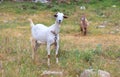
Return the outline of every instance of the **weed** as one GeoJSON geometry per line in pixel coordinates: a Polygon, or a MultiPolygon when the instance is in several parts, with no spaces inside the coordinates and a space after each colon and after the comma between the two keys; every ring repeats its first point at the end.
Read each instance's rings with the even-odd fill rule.
{"type": "MultiPolygon", "coordinates": [[[[4,2],[0,4],[0,55],[0,59],[2,62],[4,72],[2,74],[3,74],[7,77],[40,77],[42,72],[45,70],[61,70],[65,73],[64,77],[73,77],[80,76],[80,73],[85,69],[92,68],[97,69],[101,69],[109,71],[113,77],[119,77],[119,68],[120,68],[119,64],[120,52],[120,43],[119,38],[120,40],[119,32],[115,34],[107,34],[114,28],[119,25],[119,1],[116,2],[112,0],[111,1],[107,0],[101,0],[103,1],[97,0],[98,1],[93,0],[89,3],[82,3],[83,0],[81,0],[77,3],[65,4],[56,4],[54,0],[53,5],[52,7],[48,8],[46,4],[27,2],[21,2],[21,3],[5,1],[4,2]],[[59,61],[61,63],[57,64],[55,62],[55,53],[54,46],[51,50],[51,65],[49,68],[47,65],[47,57],[46,46],[42,46],[38,49],[37,54],[37,60],[36,64],[34,64],[31,58],[32,50],[30,43],[30,35],[31,35],[29,23],[26,19],[31,18],[36,23],[43,23],[48,25],[48,26],[53,22],[54,22],[53,18],[51,21],[52,14],[53,14],[58,11],[61,11],[68,15],[68,19],[64,20],[61,26],[60,39],[59,61]],[[90,24],[87,36],[83,36],[79,34],[79,29],[80,17],[82,13],[86,13],[87,17],[90,22],[90,24]],[[103,29],[96,29],[95,27],[102,23],[104,21],[108,21],[107,27],[103,29]],[[78,8],[82,5],[86,5],[87,9],[83,11],[78,8]],[[117,8],[110,7],[114,4],[116,4],[117,8]],[[102,15],[106,15],[108,17],[101,17],[102,15]],[[108,12],[113,12],[111,13],[108,12]]],[[[1,77],[1,69],[0,71],[0,75],[1,77]]],[[[54,76],[55,75],[51,75],[51,77],[54,76]]]]}
{"type": "Polygon", "coordinates": [[[94,53],[100,55],[102,52],[102,45],[100,44],[99,43],[94,51],[94,53]]]}

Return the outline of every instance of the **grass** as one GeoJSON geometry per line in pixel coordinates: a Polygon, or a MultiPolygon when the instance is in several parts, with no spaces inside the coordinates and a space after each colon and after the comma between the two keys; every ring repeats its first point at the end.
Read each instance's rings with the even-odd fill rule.
{"type": "MultiPolygon", "coordinates": [[[[101,69],[110,72],[111,76],[114,77],[119,77],[120,75],[120,65],[119,67],[120,61],[120,43],[119,38],[120,40],[119,21],[119,11],[120,7],[118,4],[120,2],[114,2],[110,1],[109,3],[106,0],[103,4],[102,2],[94,4],[92,2],[88,4],[80,3],[81,4],[75,3],[71,5],[62,4],[56,5],[58,4],[54,3],[54,6],[49,9],[48,9],[47,5],[42,4],[38,3],[36,4],[28,2],[24,3],[20,3],[8,2],[6,1],[1,4],[0,5],[0,37],[0,61],[2,61],[2,71],[0,68],[0,76],[7,77],[41,77],[42,72],[46,70],[64,71],[64,77],[75,77],[79,76],[82,71],[89,68],[97,69],[101,69]],[[49,68],[47,65],[47,57],[46,46],[41,46],[37,52],[37,61],[35,65],[32,61],[31,56],[32,51],[30,41],[30,34],[31,36],[29,23],[27,20],[28,18],[32,18],[35,24],[36,23],[42,23],[46,25],[51,25],[54,21],[54,17],[51,15],[54,15],[56,11],[61,11],[67,14],[69,18],[63,21],[61,28],[60,37],[59,64],[55,64],[55,54],[54,47],[52,47],[51,52],[51,65],[49,68]],[[87,36],[82,36],[79,31],[79,25],[80,17],[82,13],[86,13],[87,16],[90,23],[88,34],[87,36]],[[107,21],[107,25],[106,28],[101,29],[96,27],[102,23],[102,22],[107,21]],[[88,9],[83,11],[78,8],[82,5],[85,5],[88,9]],[[117,8],[110,7],[114,4],[118,5],[117,8]],[[96,7],[98,4],[100,7],[96,7]],[[102,15],[106,15],[103,18],[102,15]],[[104,4],[108,3],[107,5],[104,4]],[[100,6],[102,4],[103,6],[100,6]],[[117,31],[115,30],[118,29],[117,31]],[[115,33],[110,33],[113,32],[115,33]]],[[[52,75],[48,77],[58,77],[53,75],[52,75]]]]}

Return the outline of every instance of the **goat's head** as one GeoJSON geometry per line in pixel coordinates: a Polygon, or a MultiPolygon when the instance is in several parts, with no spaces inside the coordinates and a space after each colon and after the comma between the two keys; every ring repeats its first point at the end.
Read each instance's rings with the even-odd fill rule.
{"type": "Polygon", "coordinates": [[[81,21],[85,21],[86,17],[86,16],[83,12],[81,19],[81,21]]]}
{"type": "Polygon", "coordinates": [[[62,13],[59,12],[55,14],[54,17],[56,17],[56,22],[60,24],[63,20],[63,18],[67,18],[67,16],[66,16],[62,13]]]}
{"type": "Polygon", "coordinates": [[[87,17],[83,16],[81,18],[82,21],[85,21],[85,18],[87,17]]]}

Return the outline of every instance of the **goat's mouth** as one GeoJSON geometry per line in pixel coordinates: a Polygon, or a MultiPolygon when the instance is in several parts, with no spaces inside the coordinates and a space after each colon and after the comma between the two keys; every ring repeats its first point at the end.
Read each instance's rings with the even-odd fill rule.
{"type": "Polygon", "coordinates": [[[60,25],[62,21],[60,20],[58,22],[60,25]]]}
{"type": "Polygon", "coordinates": [[[61,22],[57,22],[60,24],[61,24],[61,22]]]}

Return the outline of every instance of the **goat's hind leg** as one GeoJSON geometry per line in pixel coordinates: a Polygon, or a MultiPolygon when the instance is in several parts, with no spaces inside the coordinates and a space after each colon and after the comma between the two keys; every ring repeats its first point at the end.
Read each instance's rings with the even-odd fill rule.
{"type": "Polygon", "coordinates": [[[84,31],[84,37],[87,33],[87,28],[85,26],[84,31]]]}
{"type": "Polygon", "coordinates": [[[47,48],[48,56],[48,66],[50,66],[50,44],[47,44],[47,48]]]}
{"type": "Polygon", "coordinates": [[[36,42],[38,41],[32,38],[31,42],[32,46],[32,60],[35,61],[36,59],[36,52],[38,48],[38,47],[41,45],[36,42]]]}

